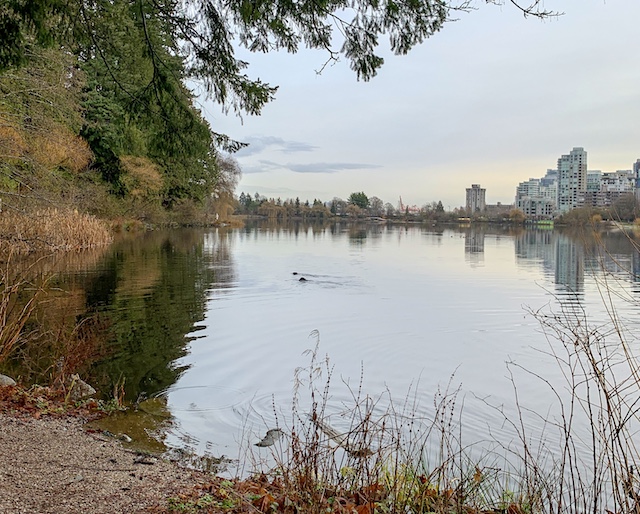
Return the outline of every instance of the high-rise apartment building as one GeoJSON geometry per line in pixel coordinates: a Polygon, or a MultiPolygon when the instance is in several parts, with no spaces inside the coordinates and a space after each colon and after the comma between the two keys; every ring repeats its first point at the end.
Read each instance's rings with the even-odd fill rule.
{"type": "Polygon", "coordinates": [[[581,147],[575,147],[569,154],[561,156],[558,160],[557,168],[558,172],[557,193],[557,208],[562,213],[584,205],[587,183],[587,152],[581,147]]]}
{"type": "Polygon", "coordinates": [[[547,175],[541,179],[531,178],[527,181],[519,184],[516,191],[515,207],[523,212],[529,219],[551,219],[556,208],[556,190],[557,174],[556,170],[548,170],[547,175]]]}
{"type": "Polygon", "coordinates": [[[587,173],[587,187],[584,205],[596,207],[606,207],[610,206],[623,196],[633,194],[636,190],[636,185],[637,179],[636,172],[632,170],[618,170],[615,172],[609,172],[593,171],[589,170],[587,173]]]}
{"type": "Polygon", "coordinates": [[[540,179],[530,178],[527,182],[522,182],[517,186],[516,193],[516,208],[519,208],[517,204],[518,198],[531,197],[535,197],[540,196],[540,179]]]}
{"type": "Polygon", "coordinates": [[[482,212],[485,210],[486,206],[485,196],[486,194],[486,189],[481,188],[479,184],[472,184],[471,188],[466,188],[466,210],[468,214],[472,214],[482,212]]]}
{"type": "Polygon", "coordinates": [[[598,170],[587,170],[587,180],[586,191],[589,193],[596,193],[600,191],[600,189],[602,178],[602,171],[598,170]]]}
{"type": "Polygon", "coordinates": [[[587,152],[581,147],[575,147],[569,154],[560,156],[556,170],[548,169],[546,175],[540,179],[532,178],[519,184],[516,190],[515,206],[531,219],[550,219],[577,207],[587,206],[600,207],[609,207],[622,197],[635,193],[637,201],[640,202],[640,158],[635,162],[632,170],[618,170],[614,172],[603,172],[599,170],[587,170],[587,152]]]}

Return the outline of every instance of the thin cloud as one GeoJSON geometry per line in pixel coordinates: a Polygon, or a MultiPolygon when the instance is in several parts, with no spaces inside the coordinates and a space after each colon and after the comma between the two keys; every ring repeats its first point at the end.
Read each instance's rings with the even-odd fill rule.
{"type": "Polygon", "coordinates": [[[347,170],[356,170],[381,168],[381,166],[377,165],[358,163],[339,163],[320,163],[298,164],[289,164],[283,165],[288,169],[297,173],[335,173],[347,170]]]}
{"type": "Polygon", "coordinates": [[[285,169],[285,166],[271,161],[265,160],[261,160],[254,164],[241,164],[242,174],[248,174],[263,173],[285,169]]]}
{"type": "Polygon", "coordinates": [[[322,162],[318,163],[298,164],[294,163],[280,164],[272,161],[264,160],[260,160],[257,164],[243,165],[242,170],[243,174],[263,173],[280,170],[286,170],[298,173],[323,173],[328,174],[337,173],[341,171],[353,170],[374,169],[379,168],[382,166],[362,163],[346,163],[342,162],[330,163],[322,162]]]}
{"type": "Polygon", "coordinates": [[[249,146],[243,148],[236,153],[237,157],[244,157],[258,154],[268,149],[272,149],[284,153],[309,152],[318,148],[306,142],[290,141],[274,136],[249,136],[245,141],[249,146]]]}
{"type": "Polygon", "coordinates": [[[257,192],[262,195],[267,196],[272,195],[290,197],[303,196],[307,195],[313,197],[318,195],[318,191],[294,189],[285,187],[281,188],[266,187],[261,185],[256,185],[248,184],[241,187],[240,190],[246,193],[250,191],[257,192]]]}

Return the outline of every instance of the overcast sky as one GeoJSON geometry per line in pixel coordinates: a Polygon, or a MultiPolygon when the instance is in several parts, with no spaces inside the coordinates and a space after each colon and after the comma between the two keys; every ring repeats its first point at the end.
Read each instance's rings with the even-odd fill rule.
{"type": "Polygon", "coordinates": [[[526,17],[509,5],[501,7],[478,2],[478,9],[446,24],[443,30],[403,57],[385,53],[385,63],[377,76],[369,82],[358,82],[345,59],[317,74],[327,57],[320,51],[303,51],[293,56],[285,53],[238,55],[250,62],[249,75],[280,86],[275,101],[265,107],[261,116],[226,117],[216,105],[206,102],[202,108],[213,129],[251,144],[235,155],[244,172],[238,190],[273,197],[329,200],[335,196],[346,199],[352,191],[361,191],[396,205],[401,195],[405,203],[421,205],[440,200],[448,209],[465,204],[465,188],[476,182],[486,189],[487,203],[512,203],[518,182],[544,175],[548,168],[555,168],[559,156],[580,145],[588,152],[588,168],[609,171],[631,168],[640,155],[640,0],[546,0],[545,8],[566,13],[547,22],[526,17]]]}

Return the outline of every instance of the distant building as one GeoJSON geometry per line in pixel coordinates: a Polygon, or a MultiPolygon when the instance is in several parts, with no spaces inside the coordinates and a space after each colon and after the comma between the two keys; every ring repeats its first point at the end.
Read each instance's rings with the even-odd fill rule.
{"type": "Polygon", "coordinates": [[[484,211],[486,207],[486,202],[485,198],[486,194],[486,189],[481,188],[479,184],[472,184],[471,188],[466,188],[466,210],[468,214],[478,213],[484,211]]]}
{"type": "Polygon", "coordinates": [[[635,176],[633,170],[617,170],[616,172],[604,173],[601,179],[601,190],[616,192],[629,192],[635,190],[635,176]]]}
{"type": "Polygon", "coordinates": [[[570,210],[584,205],[587,186],[587,152],[581,147],[574,147],[570,153],[562,156],[558,159],[557,168],[558,173],[557,200],[557,208],[560,213],[564,213],[570,210]]]}
{"type": "Polygon", "coordinates": [[[557,170],[548,170],[547,175],[541,179],[531,178],[527,181],[519,184],[516,191],[515,207],[521,211],[530,219],[551,219],[556,209],[557,175],[557,170]]]}
{"type": "Polygon", "coordinates": [[[486,215],[491,218],[502,216],[507,216],[514,207],[514,204],[504,204],[498,201],[497,204],[486,204],[485,209],[486,215]]]}
{"type": "Polygon", "coordinates": [[[546,174],[540,181],[540,194],[542,198],[549,200],[553,203],[555,209],[557,206],[557,198],[558,176],[558,171],[554,170],[548,169],[546,174]]]}
{"type": "Polygon", "coordinates": [[[635,192],[637,179],[635,170],[619,170],[615,172],[605,173],[588,171],[588,185],[584,204],[596,207],[607,207],[611,205],[622,196],[635,192]],[[598,181],[596,181],[596,173],[598,181]]]}
{"type": "Polygon", "coordinates": [[[621,197],[635,192],[636,177],[633,170],[617,170],[616,172],[608,173],[604,173],[601,179],[601,185],[597,205],[600,206],[610,206],[621,197]]]}
{"type": "Polygon", "coordinates": [[[536,197],[540,196],[540,185],[541,179],[531,178],[528,181],[522,182],[517,186],[516,193],[516,206],[518,202],[518,199],[528,197],[536,197]]]}
{"type": "Polygon", "coordinates": [[[602,176],[602,172],[599,170],[587,170],[587,182],[586,189],[587,193],[599,192],[600,188],[602,176]]]}
{"type": "Polygon", "coordinates": [[[584,205],[589,206],[597,206],[598,198],[600,191],[602,175],[602,171],[598,170],[587,170],[587,183],[585,195],[584,205]]]}
{"type": "Polygon", "coordinates": [[[575,208],[584,206],[607,207],[616,202],[620,197],[634,193],[638,202],[640,202],[640,158],[633,165],[633,169],[604,173],[599,170],[587,170],[587,152],[581,147],[575,147],[570,153],[559,158],[556,170],[548,169],[543,179],[532,178],[519,184],[516,189],[515,207],[520,210],[528,217],[534,219],[551,218],[575,208]]]}
{"type": "Polygon", "coordinates": [[[537,196],[539,197],[526,197],[518,200],[517,207],[520,210],[530,219],[540,220],[541,219],[552,219],[556,206],[555,202],[551,199],[547,199],[537,196]]]}
{"type": "Polygon", "coordinates": [[[541,180],[541,186],[549,187],[553,185],[555,187],[557,183],[558,175],[558,169],[548,169],[545,175],[541,180]]]}

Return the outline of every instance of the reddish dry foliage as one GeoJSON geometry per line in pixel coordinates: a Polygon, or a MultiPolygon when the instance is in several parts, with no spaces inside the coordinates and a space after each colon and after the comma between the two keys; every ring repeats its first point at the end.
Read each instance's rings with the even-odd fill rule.
{"type": "MultiPolygon", "coordinates": [[[[191,491],[182,494],[176,499],[182,504],[198,505],[197,510],[204,513],[217,513],[224,512],[230,514],[252,512],[253,513],[290,514],[318,512],[340,514],[374,514],[376,507],[376,502],[383,499],[385,488],[379,484],[373,484],[352,492],[342,491],[338,494],[328,491],[310,498],[309,491],[297,491],[285,486],[279,478],[272,479],[262,474],[243,480],[226,480],[216,477],[206,484],[194,486],[191,491]],[[206,506],[202,500],[207,498],[206,506]]],[[[157,514],[165,514],[180,511],[169,508],[153,510],[157,514]]]]}
{"type": "Polygon", "coordinates": [[[65,402],[65,390],[34,386],[29,389],[25,389],[19,386],[0,386],[0,412],[32,417],[38,419],[43,416],[74,416],[86,419],[95,419],[105,415],[98,401],[92,399],[76,404],[65,402]]]}

